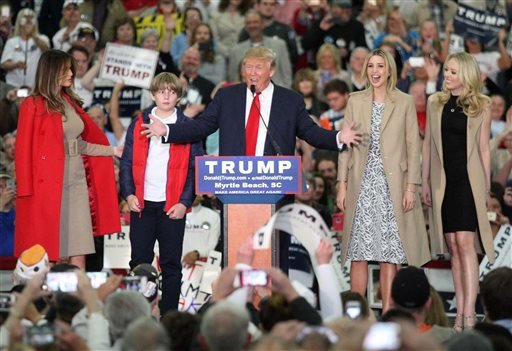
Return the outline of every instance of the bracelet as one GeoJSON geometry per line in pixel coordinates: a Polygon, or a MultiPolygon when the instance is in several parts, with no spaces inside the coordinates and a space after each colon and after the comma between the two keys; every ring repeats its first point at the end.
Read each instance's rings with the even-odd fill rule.
{"type": "Polygon", "coordinates": [[[415,192],[414,190],[406,189],[406,192],[416,193],[415,192]]]}

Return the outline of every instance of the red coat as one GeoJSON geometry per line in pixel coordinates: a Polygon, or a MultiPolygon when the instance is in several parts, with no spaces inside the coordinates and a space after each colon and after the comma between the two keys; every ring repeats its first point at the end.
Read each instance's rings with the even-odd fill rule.
{"type": "MultiPolygon", "coordinates": [[[[27,97],[20,107],[15,156],[17,187],[15,237],[15,256],[19,256],[21,252],[35,244],[40,244],[46,249],[50,260],[57,260],[59,256],[60,224],[60,214],[64,169],[64,139],[61,114],[47,111],[44,97],[27,97]]],[[[118,201],[112,157],[93,157],[83,156],[89,193],[90,209],[94,236],[120,232],[120,221],[118,201]]],[[[84,130],[80,136],[89,143],[108,145],[108,140],[104,134],[80,107],[74,104],[68,99],[84,122],[84,130]]]]}

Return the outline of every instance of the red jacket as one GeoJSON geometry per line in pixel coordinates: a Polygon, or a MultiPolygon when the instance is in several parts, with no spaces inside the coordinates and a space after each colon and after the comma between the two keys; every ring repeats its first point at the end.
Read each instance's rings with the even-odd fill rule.
{"type": "MultiPolygon", "coordinates": [[[[64,169],[64,139],[61,114],[48,111],[43,96],[27,97],[20,107],[15,156],[17,187],[15,237],[15,256],[19,256],[21,252],[35,244],[41,244],[46,250],[50,260],[59,260],[60,224],[60,214],[64,169]]],[[[90,209],[94,236],[120,232],[120,218],[112,157],[93,157],[83,156],[89,193],[90,209]]],[[[108,145],[108,140],[104,134],[82,109],[65,96],[75,109],[84,123],[84,130],[80,136],[89,143],[108,145]]]]}

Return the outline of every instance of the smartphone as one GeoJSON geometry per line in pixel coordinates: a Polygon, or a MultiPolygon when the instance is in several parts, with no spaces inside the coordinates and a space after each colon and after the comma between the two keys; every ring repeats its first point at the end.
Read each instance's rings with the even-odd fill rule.
{"type": "Polygon", "coordinates": [[[25,88],[22,88],[17,90],[17,97],[23,98],[21,97],[27,97],[29,92],[29,89],[25,88]]]}
{"type": "Polygon", "coordinates": [[[6,187],[9,188],[14,188],[16,187],[16,183],[15,179],[11,178],[7,179],[6,183],[6,187]]]}
{"type": "Polygon", "coordinates": [[[208,43],[199,43],[198,46],[199,51],[203,52],[204,51],[208,51],[210,48],[210,44],[208,43]]]}
{"type": "Polygon", "coordinates": [[[9,293],[0,293],[0,312],[10,312],[10,310],[15,301],[15,295],[13,295],[9,293]]]}
{"type": "Polygon", "coordinates": [[[345,308],[346,308],[346,315],[347,315],[349,319],[353,319],[354,320],[359,318],[361,314],[361,305],[360,301],[347,301],[345,308]]]}
{"type": "Polygon", "coordinates": [[[401,344],[399,335],[400,331],[400,327],[397,323],[387,322],[383,323],[379,322],[372,325],[372,326],[366,335],[363,342],[363,351],[373,351],[396,350],[400,348],[401,344]]]}
{"type": "Polygon", "coordinates": [[[125,276],[119,286],[118,290],[123,291],[137,291],[142,293],[145,291],[147,283],[147,277],[143,276],[125,276]]]}
{"type": "Polygon", "coordinates": [[[10,7],[8,6],[2,6],[0,12],[1,10],[0,15],[3,17],[9,17],[10,13],[10,7]]]}
{"type": "Polygon", "coordinates": [[[341,231],[343,230],[344,218],[344,213],[342,212],[337,212],[339,213],[334,213],[332,216],[332,228],[336,231],[341,231]]]}
{"type": "Polygon", "coordinates": [[[240,272],[240,282],[241,286],[268,286],[269,282],[268,275],[264,270],[245,270],[240,272]]]}
{"type": "Polygon", "coordinates": [[[496,221],[497,219],[497,213],[495,212],[487,212],[487,216],[489,221],[496,221]]]}
{"type": "Polygon", "coordinates": [[[415,68],[422,67],[425,65],[425,61],[424,57],[410,57],[409,60],[409,64],[410,62],[411,67],[415,68]]]}
{"type": "Polygon", "coordinates": [[[50,345],[55,343],[55,326],[48,324],[38,326],[28,326],[23,337],[23,342],[31,346],[39,346],[50,345]]]}
{"type": "Polygon", "coordinates": [[[108,273],[106,272],[88,272],[86,273],[89,278],[91,282],[91,286],[94,288],[98,288],[100,286],[104,283],[105,283],[108,277],[108,273]]]}
{"type": "Polygon", "coordinates": [[[77,276],[75,272],[48,272],[43,286],[43,289],[48,291],[73,292],[77,291],[77,276]]]}

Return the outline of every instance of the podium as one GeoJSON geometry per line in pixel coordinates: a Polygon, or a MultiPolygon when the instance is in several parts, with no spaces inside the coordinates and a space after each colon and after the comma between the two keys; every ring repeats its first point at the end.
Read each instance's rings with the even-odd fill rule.
{"type": "MultiPolygon", "coordinates": [[[[250,156],[237,156],[225,157],[204,156],[196,158],[196,194],[215,194],[223,204],[223,237],[224,243],[223,254],[225,266],[232,266],[236,264],[236,257],[238,249],[245,239],[253,234],[268,221],[275,211],[275,205],[285,194],[295,194],[302,191],[302,173],[301,160],[299,156],[272,156],[268,157],[250,156]]],[[[279,241],[275,232],[272,238],[272,244],[269,250],[255,250],[254,267],[260,267],[279,266],[279,241]]]]}

